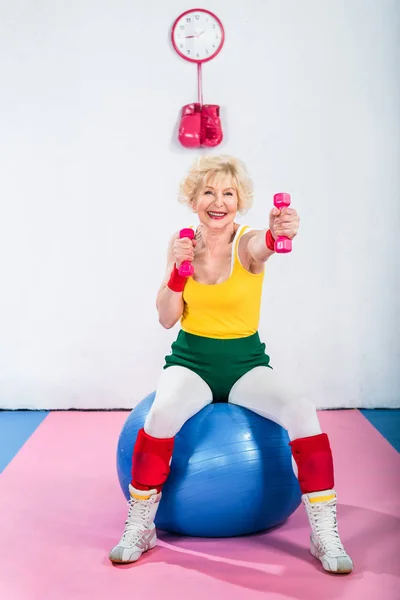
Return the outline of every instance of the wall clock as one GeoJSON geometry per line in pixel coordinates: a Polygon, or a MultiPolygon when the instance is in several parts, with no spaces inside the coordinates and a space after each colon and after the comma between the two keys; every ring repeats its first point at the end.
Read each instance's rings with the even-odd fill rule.
{"type": "Polygon", "coordinates": [[[209,11],[204,9],[191,9],[181,14],[175,21],[172,27],[171,37],[173,46],[175,50],[183,59],[196,63],[201,63],[206,62],[216,57],[222,49],[225,39],[225,35],[224,28],[221,21],[216,15],[209,11]]]}

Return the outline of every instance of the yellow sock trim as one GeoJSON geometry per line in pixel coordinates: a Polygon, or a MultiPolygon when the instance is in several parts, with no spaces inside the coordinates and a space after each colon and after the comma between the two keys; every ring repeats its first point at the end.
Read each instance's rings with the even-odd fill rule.
{"type": "Polygon", "coordinates": [[[309,501],[311,504],[316,503],[323,502],[327,502],[335,498],[336,498],[336,494],[331,494],[333,495],[321,496],[314,497],[310,498],[309,496],[309,501]]]}
{"type": "Polygon", "coordinates": [[[138,500],[148,500],[151,496],[151,494],[146,496],[133,493],[130,493],[131,497],[138,500]]]}

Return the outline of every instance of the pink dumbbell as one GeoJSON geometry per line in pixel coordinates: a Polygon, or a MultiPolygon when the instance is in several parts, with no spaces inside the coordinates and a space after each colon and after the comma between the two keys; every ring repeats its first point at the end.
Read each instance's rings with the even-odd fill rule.
{"type": "MultiPolygon", "coordinates": [[[[190,261],[184,261],[180,266],[178,270],[179,275],[184,277],[188,277],[192,276],[194,272],[194,268],[190,261]]],[[[189,228],[185,228],[180,231],[180,238],[188,238],[193,240],[195,234],[193,229],[189,228]]]]}
{"type": "MultiPolygon", "coordinates": [[[[287,253],[291,252],[292,248],[292,241],[285,236],[278,236],[275,242],[275,251],[278,253],[287,253]]],[[[275,207],[281,210],[284,208],[289,206],[291,202],[291,198],[290,194],[284,193],[276,193],[273,199],[275,207]]]]}

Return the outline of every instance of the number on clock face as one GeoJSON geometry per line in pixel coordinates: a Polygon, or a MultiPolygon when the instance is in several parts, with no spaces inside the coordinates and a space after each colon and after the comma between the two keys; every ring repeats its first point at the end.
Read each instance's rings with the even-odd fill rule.
{"type": "Polygon", "coordinates": [[[172,39],[175,49],[182,57],[192,61],[199,62],[207,61],[214,57],[220,50],[224,41],[224,32],[221,22],[209,12],[198,10],[185,13],[178,18],[174,25],[172,33],[172,39]]]}

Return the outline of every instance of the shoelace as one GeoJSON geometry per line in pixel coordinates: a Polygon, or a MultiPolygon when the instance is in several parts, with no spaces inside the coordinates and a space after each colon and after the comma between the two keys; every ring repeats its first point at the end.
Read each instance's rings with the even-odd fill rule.
{"type": "Polygon", "coordinates": [[[151,500],[137,500],[131,497],[129,501],[129,510],[127,519],[125,523],[125,529],[123,535],[123,540],[133,543],[135,539],[139,538],[141,534],[146,528],[147,522],[152,501],[151,500]]]}
{"type": "Polygon", "coordinates": [[[334,500],[323,503],[313,505],[312,509],[313,519],[315,524],[315,528],[321,543],[324,548],[329,554],[337,550],[341,554],[345,554],[345,551],[339,536],[337,524],[336,506],[334,500]]]}

